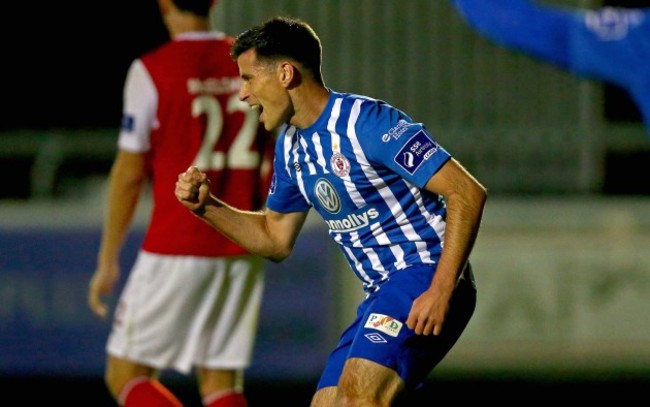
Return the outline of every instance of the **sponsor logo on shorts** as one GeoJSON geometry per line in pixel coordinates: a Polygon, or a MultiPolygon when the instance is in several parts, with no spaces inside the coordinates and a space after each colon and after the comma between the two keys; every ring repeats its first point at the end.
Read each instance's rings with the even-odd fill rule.
{"type": "Polygon", "coordinates": [[[397,337],[403,325],[401,322],[389,316],[381,314],[372,313],[368,318],[363,328],[369,328],[377,330],[391,336],[397,337]]]}
{"type": "Polygon", "coordinates": [[[381,334],[377,333],[368,333],[370,334],[365,334],[364,336],[373,343],[387,343],[387,341],[381,334]]]}

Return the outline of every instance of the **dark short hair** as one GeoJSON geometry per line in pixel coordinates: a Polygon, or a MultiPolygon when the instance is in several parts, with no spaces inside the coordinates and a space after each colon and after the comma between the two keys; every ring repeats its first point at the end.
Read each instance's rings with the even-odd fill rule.
{"type": "Polygon", "coordinates": [[[231,49],[231,55],[234,60],[245,52],[251,49],[256,51],[258,58],[272,60],[285,57],[300,63],[304,68],[311,72],[313,76],[318,82],[323,83],[321,71],[322,47],[318,36],[309,24],[297,18],[285,17],[274,17],[259,25],[245,31],[238,35],[231,49]]]}
{"type": "Polygon", "coordinates": [[[216,3],[216,0],[172,0],[173,2],[179,10],[189,12],[197,15],[203,17],[208,17],[212,6],[216,3]]]}

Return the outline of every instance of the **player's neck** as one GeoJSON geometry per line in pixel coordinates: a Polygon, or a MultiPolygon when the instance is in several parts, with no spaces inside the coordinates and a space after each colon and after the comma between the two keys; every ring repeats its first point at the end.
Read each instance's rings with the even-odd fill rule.
{"type": "Polygon", "coordinates": [[[320,116],[327,105],[329,98],[329,90],[325,87],[315,82],[311,81],[304,84],[299,92],[294,92],[292,96],[295,112],[294,116],[289,123],[301,129],[307,128],[315,123],[320,116]]]}
{"type": "Polygon", "coordinates": [[[170,34],[172,38],[180,34],[188,32],[205,31],[210,31],[210,24],[208,19],[202,19],[181,15],[177,15],[169,19],[168,29],[170,34]]]}

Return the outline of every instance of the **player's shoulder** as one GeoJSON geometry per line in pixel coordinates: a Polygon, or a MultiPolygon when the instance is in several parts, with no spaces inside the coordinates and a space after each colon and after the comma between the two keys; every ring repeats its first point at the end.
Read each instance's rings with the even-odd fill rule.
{"type": "Polygon", "coordinates": [[[329,89],[330,93],[332,97],[352,101],[350,102],[358,101],[363,102],[374,103],[381,102],[381,100],[368,96],[360,94],[347,92],[340,92],[329,89]]]}
{"type": "Polygon", "coordinates": [[[392,114],[399,111],[399,109],[382,99],[360,94],[352,93],[332,92],[332,96],[335,98],[342,98],[342,107],[349,106],[357,106],[359,117],[367,116],[377,118],[378,115],[392,114]]]}
{"type": "Polygon", "coordinates": [[[411,121],[411,119],[400,109],[388,102],[379,98],[356,94],[348,94],[348,96],[358,107],[358,112],[357,129],[372,133],[379,132],[384,132],[401,121],[411,121]]]}
{"type": "Polygon", "coordinates": [[[413,123],[412,119],[401,110],[382,99],[353,93],[338,93],[333,96],[345,99],[341,103],[341,110],[344,117],[346,111],[350,113],[349,117],[356,116],[354,120],[355,136],[354,136],[369,156],[384,156],[386,138],[397,139],[404,133],[416,132],[417,128],[421,128],[421,124],[413,123]],[[355,113],[351,113],[354,109],[355,113]]]}

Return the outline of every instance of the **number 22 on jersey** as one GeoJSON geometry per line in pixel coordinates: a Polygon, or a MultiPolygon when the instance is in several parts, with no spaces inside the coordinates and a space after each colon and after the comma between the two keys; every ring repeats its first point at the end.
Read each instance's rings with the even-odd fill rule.
{"type": "Polygon", "coordinates": [[[215,151],[215,147],[221,137],[224,123],[224,118],[217,98],[211,95],[202,95],[195,98],[192,105],[192,113],[195,118],[204,114],[207,118],[207,124],[201,147],[192,164],[202,170],[220,171],[224,169],[226,165],[231,169],[253,169],[258,167],[261,155],[251,147],[255,141],[258,124],[257,114],[244,102],[239,100],[236,93],[229,98],[226,113],[245,112],[245,121],[227,151],[215,151]]]}

